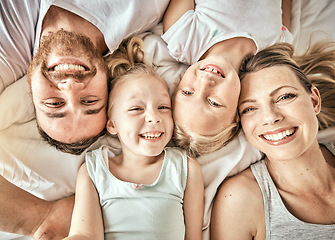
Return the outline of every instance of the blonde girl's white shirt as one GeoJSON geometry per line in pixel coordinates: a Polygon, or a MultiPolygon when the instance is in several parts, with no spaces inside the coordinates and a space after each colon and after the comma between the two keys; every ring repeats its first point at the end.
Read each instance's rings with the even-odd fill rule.
{"type": "Polygon", "coordinates": [[[109,171],[109,159],[115,156],[109,146],[101,146],[100,148],[87,153],[85,160],[87,165],[88,172],[98,192],[104,223],[105,239],[125,239],[129,240],[133,239],[160,240],[182,240],[185,236],[185,230],[183,210],[183,204],[184,192],[187,184],[188,164],[187,156],[185,151],[178,148],[172,148],[168,147],[164,149],[165,153],[163,163],[158,177],[152,184],[138,184],[120,180],[109,171]]]}
{"type": "Polygon", "coordinates": [[[198,61],[203,54],[212,46],[221,41],[237,37],[243,37],[251,39],[255,42],[258,51],[274,43],[284,41],[289,42],[293,42],[293,36],[282,24],[281,0],[237,0],[233,1],[227,0],[195,0],[195,10],[189,10],[173,25],[161,36],[167,44],[170,53],[176,60],[190,65],[198,61]]]}

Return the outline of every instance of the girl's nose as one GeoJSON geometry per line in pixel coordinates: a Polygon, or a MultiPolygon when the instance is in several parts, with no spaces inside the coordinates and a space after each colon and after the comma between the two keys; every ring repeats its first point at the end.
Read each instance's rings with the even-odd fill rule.
{"type": "Polygon", "coordinates": [[[145,121],[148,123],[157,123],[161,122],[161,118],[160,115],[157,111],[151,110],[146,114],[145,121]]]}
{"type": "Polygon", "coordinates": [[[203,74],[205,75],[200,75],[199,78],[201,79],[199,79],[202,84],[207,87],[212,87],[216,85],[216,83],[215,79],[214,79],[209,76],[207,75],[209,74],[203,74]]]}

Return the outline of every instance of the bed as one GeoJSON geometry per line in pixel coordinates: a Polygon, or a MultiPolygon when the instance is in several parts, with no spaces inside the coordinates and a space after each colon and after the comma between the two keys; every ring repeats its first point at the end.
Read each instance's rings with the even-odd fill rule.
{"type": "MultiPolygon", "coordinates": [[[[84,154],[76,156],[63,153],[50,146],[41,139],[37,130],[33,106],[30,96],[28,83],[25,76],[6,89],[0,96],[0,154],[1,158],[0,167],[0,172],[6,179],[38,197],[48,200],[54,200],[74,194],[76,178],[75,174],[84,160],[84,154]],[[63,162],[64,168],[57,170],[60,162],[63,162]]],[[[314,42],[321,39],[330,39],[335,40],[335,0],[293,0],[291,14],[291,31],[294,37],[293,44],[299,53],[305,52],[310,40],[314,42]]],[[[145,38],[145,48],[150,49],[145,61],[150,62],[154,54],[160,54],[167,68],[160,68],[159,73],[165,78],[173,79],[170,83],[171,93],[178,82],[179,77],[183,74],[187,66],[173,61],[169,56],[167,50],[162,49],[157,46],[157,41],[160,41],[161,24],[154,29],[141,35],[145,38]]],[[[104,136],[89,148],[95,149],[102,144],[112,145],[118,152],[119,142],[110,136],[104,136]]],[[[209,161],[220,158],[224,152],[218,152],[204,157],[198,161],[209,161]]],[[[232,162],[231,167],[236,173],[251,163],[244,163],[232,162]]],[[[334,136],[335,142],[335,127],[319,133],[319,140],[326,136],[334,136]]],[[[26,239],[28,238],[0,232],[0,239],[26,239]]]]}

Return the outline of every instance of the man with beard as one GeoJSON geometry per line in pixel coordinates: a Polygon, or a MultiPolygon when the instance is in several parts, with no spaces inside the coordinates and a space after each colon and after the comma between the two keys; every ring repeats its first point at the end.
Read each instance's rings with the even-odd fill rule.
{"type": "MultiPolygon", "coordinates": [[[[14,0],[0,2],[0,94],[10,85],[25,74],[32,58],[34,56],[27,74],[36,115],[36,120],[40,134],[57,148],[65,152],[79,154],[104,133],[108,90],[107,72],[102,56],[109,51],[114,51],[124,38],[146,30],[155,25],[160,21],[169,1],[153,0],[136,0],[92,1],[80,0],[74,1],[14,0]]],[[[67,197],[56,201],[46,201],[36,197],[29,192],[37,193],[48,189],[41,190],[43,182],[38,182],[34,190],[25,191],[16,186],[24,188],[28,184],[21,179],[29,178],[34,175],[40,176],[38,172],[26,172],[26,167],[34,163],[19,162],[9,169],[6,169],[6,157],[0,156],[2,164],[0,182],[0,230],[24,235],[39,239],[59,239],[67,236],[70,222],[74,198],[59,194],[56,198],[67,197]],[[20,181],[12,181],[8,175],[15,176],[20,181]]],[[[53,162],[57,169],[47,174],[59,176],[59,171],[63,171],[64,165],[53,162]]],[[[77,172],[73,171],[71,177],[74,182],[77,172]]]]}
{"type": "MultiPolygon", "coordinates": [[[[40,133],[48,142],[59,150],[73,154],[80,154],[99,137],[104,133],[106,121],[106,111],[108,94],[107,79],[108,78],[106,65],[102,56],[102,49],[107,49],[102,39],[101,38],[100,51],[95,47],[88,37],[69,31],[63,29],[59,30],[55,29],[55,31],[50,31],[43,35],[38,51],[34,57],[28,69],[28,82],[30,86],[35,109],[38,128],[40,133]]],[[[94,33],[93,31],[93,36],[97,36],[100,32],[94,33]]]]}

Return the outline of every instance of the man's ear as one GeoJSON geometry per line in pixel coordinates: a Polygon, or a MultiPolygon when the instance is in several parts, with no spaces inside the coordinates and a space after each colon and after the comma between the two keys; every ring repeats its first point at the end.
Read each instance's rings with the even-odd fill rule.
{"type": "Polygon", "coordinates": [[[106,126],[107,131],[111,134],[114,135],[118,134],[117,133],[117,131],[114,124],[112,120],[108,120],[106,126]]]}
{"type": "Polygon", "coordinates": [[[321,98],[320,94],[318,90],[315,86],[312,86],[311,89],[312,92],[311,97],[315,113],[318,114],[320,113],[321,109],[321,98]]]}

